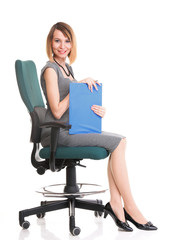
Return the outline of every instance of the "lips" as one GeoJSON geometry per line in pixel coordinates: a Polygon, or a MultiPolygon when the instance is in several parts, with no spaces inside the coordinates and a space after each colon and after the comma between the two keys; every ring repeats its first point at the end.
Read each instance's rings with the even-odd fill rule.
{"type": "Polygon", "coordinates": [[[60,54],[65,54],[67,52],[65,51],[59,51],[60,54]]]}

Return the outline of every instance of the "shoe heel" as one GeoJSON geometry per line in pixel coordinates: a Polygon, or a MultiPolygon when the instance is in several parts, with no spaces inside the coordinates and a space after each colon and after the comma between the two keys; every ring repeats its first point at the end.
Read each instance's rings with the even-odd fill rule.
{"type": "Polygon", "coordinates": [[[104,211],[104,218],[106,218],[108,214],[108,213],[105,209],[104,211]]]}

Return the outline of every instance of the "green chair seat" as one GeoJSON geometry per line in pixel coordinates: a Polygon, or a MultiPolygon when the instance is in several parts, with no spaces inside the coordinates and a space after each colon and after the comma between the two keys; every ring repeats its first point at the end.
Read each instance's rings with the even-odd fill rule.
{"type": "MultiPolygon", "coordinates": [[[[55,158],[58,159],[92,159],[97,160],[106,158],[109,154],[106,149],[99,147],[58,147],[56,151],[56,155],[55,158]]],[[[40,150],[39,154],[41,158],[48,159],[50,156],[50,147],[45,147],[40,150]]]]}

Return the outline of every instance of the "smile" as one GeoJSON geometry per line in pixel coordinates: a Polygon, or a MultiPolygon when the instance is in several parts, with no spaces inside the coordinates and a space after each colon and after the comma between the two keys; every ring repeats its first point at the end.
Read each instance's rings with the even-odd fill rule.
{"type": "Polygon", "coordinates": [[[67,52],[65,51],[59,51],[60,54],[65,54],[67,52]]]}

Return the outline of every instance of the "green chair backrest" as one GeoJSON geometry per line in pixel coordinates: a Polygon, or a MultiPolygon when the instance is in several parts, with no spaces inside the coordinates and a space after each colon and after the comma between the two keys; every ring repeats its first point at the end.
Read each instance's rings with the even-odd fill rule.
{"type": "Polygon", "coordinates": [[[16,75],[19,89],[21,97],[25,104],[27,108],[30,113],[33,112],[35,107],[44,107],[44,104],[40,88],[38,80],[37,72],[35,64],[33,61],[26,61],[16,60],[15,65],[16,75]]]}

